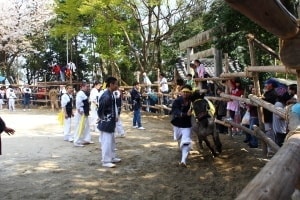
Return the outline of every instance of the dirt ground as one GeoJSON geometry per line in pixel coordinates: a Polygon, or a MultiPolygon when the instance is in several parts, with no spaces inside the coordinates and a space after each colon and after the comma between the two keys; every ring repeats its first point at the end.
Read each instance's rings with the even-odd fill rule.
{"type": "Polygon", "coordinates": [[[223,152],[219,157],[213,158],[206,147],[199,153],[197,144],[193,144],[193,150],[189,156],[188,163],[188,168],[179,167],[180,153],[177,146],[177,142],[173,141],[172,130],[168,116],[156,115],[143,112],[142,122],[146,130],[139,130],[131,128],[132,113],[123,111],[122,118],[126,132],[126,138],[117,138],[117,152],[122,161],[116,168],[110,169],[101,167],[98,133],[91,133],[95,143],[84,147],[74,147],[71,143],[63,141],[62,128],[58,125],[57,114],[49,111],[36,109],[27,112],[21,111],[12,112],[0,111],[0,116],[6,121],[7,125],[16,129],[16,133],[13,137],[2,133],[2,144],[3,154],[0,158],[0,199],[12,199],[16,200],[25,199],[33,200],[38,199],[69,199],[142,200],[170,200],[203,199],[212,200],[216,199],[233,200],[267,162],[262,156],[261,149],[249,149],[243,142],[244,136],[235,136],[231,138],[227,135],[221,135],[221,140],[223,144],[223,152]]]}

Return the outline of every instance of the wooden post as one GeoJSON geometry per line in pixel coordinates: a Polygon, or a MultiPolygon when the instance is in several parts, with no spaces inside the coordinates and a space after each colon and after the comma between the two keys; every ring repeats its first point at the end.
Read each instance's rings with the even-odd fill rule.
{"type": "Polygon", "coordinates": [[[187,64],[186,62],[187,66],[187,72],[190,73],[191,73],[190,65],[191,61],[191,57],[190,59],[191,55],[195,52],[193,52],[193,48],[192,47],[188,47],[190,48],[187,48],[187,64]]]}
{"type": "MultiPolygon", "coordinates": [[[[229,72],[229,68],[228,55],[227,53],[224,54],[225,64],[225,73],[228,73],[229,72]]],[[[225,92],[225,94],[229,94],[230,90],[229,86],[228,85],[228,81],[226,81],[225,92]]],[[[231,139],[232,137],[232,129],[230,128],[228,128],[228,133],[230,137],[231,139]]],[[[226,118],[230,118],[230,112],[227,108],[226,114],[226,118]]]]}
{"type": "MultiPolygon", "coordinates": [[[[254,44],[251,38],[249,38],[247,39],[249,48],[251,65],[254,66],[256,66],[255,51],[254,44]]],[[[259,77],[257,72],[254,72],[252,73],[253,77],[253,82],[256,93],[255,95],[256,95],[259,97],[261,97],[260,85],[259,81],[259,77]]],[[[259,123],[259,128],[262,130],[264,130],[263,117],[263,108],[260,106],[257,107],[257,108],[259,123]]],[[[263,155],[267,156],[267,146],[265,142],[262,142],[262,149],[263,155]]]]}
{"type": "Polygon", "coordinates": [[[297,72],[297,102],[300,102],[300,70],[295,71],[297,72]]]}
{"type": "Polygon", "coordinates": [[[295,134],[289,138],[279,150],[272,158],[264,167],[255,177],[242,191],[236,199],[236,200],[255,199],[263,199],[267,200],[272,199],[289,199],[294,191],[300,177],[300,134],[295,134]]]}
{"type": "Polygon", "coordinates": [[[214,48],[214,54],[215,70],[215,76],[218,77],[219,77],[222,72],[223,72],[222,59],[222,51],[218,49],[214,48]]]}

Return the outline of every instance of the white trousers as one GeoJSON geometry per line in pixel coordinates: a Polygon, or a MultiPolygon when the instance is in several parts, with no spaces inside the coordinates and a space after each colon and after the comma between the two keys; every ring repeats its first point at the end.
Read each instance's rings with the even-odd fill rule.
{"type": "Polygon", "coordinates": [[[102,132],[100,133],[101,141],[102,159],[102,163],[108,163],[112,162],[112,159],[115,158],[115,146],[116,148],[114,133],[102,132]]]}
{"type": "Polygon", "coordinates": [[[116,134],[119,135],[124,135],[125,133],[123,126],[123,124],[120,118],[119,118],[117,122],[116,123],[116,134]]]}
{"type": "Polygon", "coordinates": [[[87,117],[85,117],[85,119],[83,123],[83,130],[81,134],[80,131],[80,122],[82,117],[84,117],[85,116],[78,113],[76,113],[74,119],[74,121],[76,125],[74,135],[74,143],[79,144],[81,144],[87,142],[91,142],[91,137],[89,123],[89,118],[87,117]]]}
{"type": "Polygon", "coordinates": [[[91,130],[96,131],[97,129],[97,123],[98,119],[97,108],[96,104],[92,103],[91,104],[90,118],[90,122],[91,130]]]}
{"type": "Polygon", "coordinates": [[[173,125],[174,136],[174,140],[180,142],[179,145],[181,152],[181,161],[182,163],[186,163],[187,157],[192,145],[191,132],[191,128],[182,128],[174,126],[173,125]]]}
{"type": "Polygon", "coordinates": [[[65,118],[64,121],[64,134],[63,132],[64,136],[64,140],[67,141],[73,141],[74,138],[72,137],[74,137],[72,133],[71,132],[71,118],[65,118]]]}
{"type": "Polygon", "coordinates": [[[15,109],[15,99],[13,98],[9,98],[8,102],[9,110],[10,111],[16,110],[15,109]]]}

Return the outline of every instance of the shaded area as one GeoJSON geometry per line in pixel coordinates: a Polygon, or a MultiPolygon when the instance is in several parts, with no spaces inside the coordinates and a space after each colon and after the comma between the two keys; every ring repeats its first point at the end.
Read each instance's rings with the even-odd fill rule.
{"type": "MultiPolygon", "coordinates": [[[[76,148],[70,143],[62,141],[61,127],[57,123],[55,114],[49,113],[37,112],[35,113],[26,113],[26,119],[35,123],[21,123],[23,127],[17,127],[17,135],[12,137],[3,136],[4,155],[0,157],[0,190],[2,199],[122,199],[202,199],[234,199],[239,193],[264,165],[266,161],[261,158],[261,151],[257,149],[248,149],[242,141],[244,139],[241,135],[231,139],[226,135],[220,135],[224,149],[220,157],[213,158],[206,146],[203,152],[198,152],[198,147],[194,143],[193,150],[189,156],[188,168],[179,167],[177,163],[180,158],[180,153],[177,148],[177,142],[173,141],[172,130],[167,116],[155,115],[143,112],[143,124],[146,130],[131,129],[132,113],[125,111],[122,115],[127,135],[126,138],[117,138],[117,153],[124,160],[114,169],[101,168],[99,147],[97,133],[93,133],[93,140],[97,143],[81,148],[76,148]]],[[[15,120],[24,118],[24,113],[14,113],[4,116],[9,125],[15,120]]]]}

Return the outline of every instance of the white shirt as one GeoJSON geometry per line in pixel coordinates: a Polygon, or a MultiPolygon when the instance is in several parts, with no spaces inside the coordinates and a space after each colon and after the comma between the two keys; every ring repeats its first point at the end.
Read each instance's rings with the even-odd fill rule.
{"type": "Polygon", "coordinates": [[[91,92],[90,90],[90,95],[89,100],[90,102],[98,104],[99,97],[100,93],[99,92],[96,88],[92,88],[91,92]]]}
{"type": "Polygon", "coordinates": [[[67,64],[67,67],[73,72],[77,71],[76,70],[76,65],[72,62],[71,62],[67,64]]]}
{"type": "Polygon", "coordinates": [[[161,92],[168,92],[169,90],[167,80],[164,76],[160,81],[160,85],[161,87],[160,88],[161,92]]]}
{"type": "Polygon", "coordinates": [[[84,103],[83,105],[83,100],[86,100],[88,98],[85,93],[81,90],[79,91],[78,92],[76,96],[76,109],[80,111],[81,112],[85,111],[84,110],[83,107],[84,103]]]}
{"type": "Polygon", "coordinates": [[[67,103],[68,104],[72,97],[72,95],[64,93],[61,97],[61,106],[62,108],[66,107],[67,103]]]}
{"type": "Polygon", "coordinates": [[[199,78],[204,78],[205,70],[205,68],[203,64],[201,64],[196,68],[198,75],[199,78]]]}
{"type": "Polygon", "coordinates": [[[26,87],[27,88],[23,88],[23,93],[26,93],[31,94],[32,92],[32,90],[30,88],[26,87]]]}
{"type": "Polygon", "coordinates": [[[16,95],[13,89],[12,88],[8,88],[6,92],[6,96],[9,100],[9,98],[12,99],[16,98],[16,95]]]}

